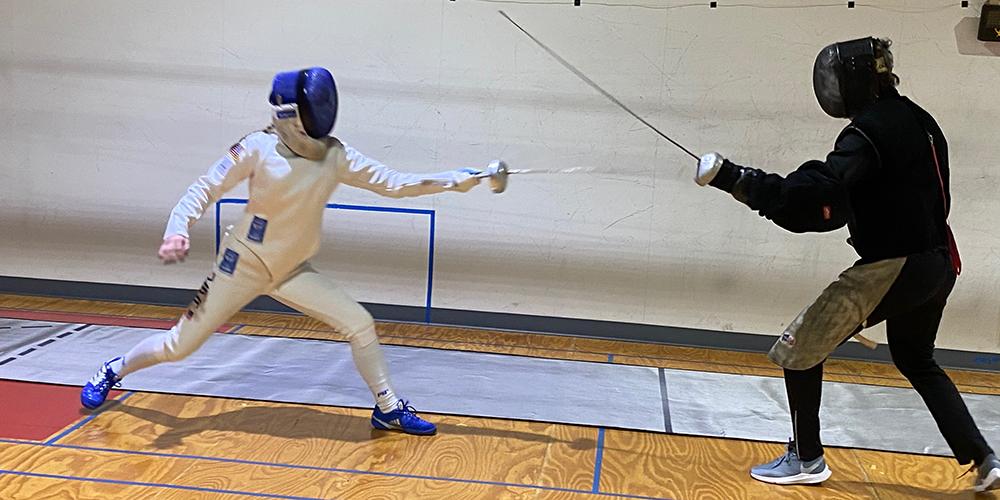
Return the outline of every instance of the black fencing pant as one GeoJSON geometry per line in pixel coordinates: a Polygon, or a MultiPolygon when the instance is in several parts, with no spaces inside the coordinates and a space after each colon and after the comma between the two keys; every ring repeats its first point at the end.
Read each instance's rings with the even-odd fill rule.
{"type": "MultiPolygon", "coordinates": [[[[978,464],[992,451],[981,434],[954,384],[933,358],[934,345],[943,310],[956,279],[947,252],[934,251],[909,256],[898,277],[869,318],[866,326],[872,326],[886,320],[888,342],[893,362],[922,398],[959,463],[964,464],[971,462],[978,464]]],[[[784,376],[798,453],[803,460],[811,460],[823,454],[820,438],[819,410],[821,398],[823,362],[807,370],[784,370],[784,376]]]]}

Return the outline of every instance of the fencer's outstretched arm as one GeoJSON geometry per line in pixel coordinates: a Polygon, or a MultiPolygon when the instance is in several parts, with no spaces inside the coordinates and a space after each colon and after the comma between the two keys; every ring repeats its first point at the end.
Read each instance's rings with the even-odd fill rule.
{"type": "Polygon", "coordinates": [[[864,136],[849,129],[838,141],[824,161],[810,160],[785,177],[757,169],[737,165],[713,153],[702,157],[696,182],[703,185],[707,184],[730,193],[737,199],[781,227],[793,232],[823,232],[836,230],[846,225],[848,216],[848,193],[855,184],[878,168],[879,160],[876,150],[864,136]]]}
{"type": "Polygon", "coordinates": [[[384,196],[396,198],[418,196],[449,191],[466,192],[481,181],[476,175],[482,173],[482,170],[467,168],[430,174],[409,173],[399,172],[361,153],[357,150],[344,144],[346,158],[339,166],[338,178],[342,183],[377,193],[384,196]]]}
{"type": "Polygon", "coordinates": [[[172,210],[163,238],[178,235],[188,239],[190,227],[201,218],[205,211],[225,193],[251,175],[253,164],[252,159],[260,156],[255,152],[251,153],[246,138],[231,147],[229,153],[215,162],[207,173],[199,177],[188,189],[172,210]]]}

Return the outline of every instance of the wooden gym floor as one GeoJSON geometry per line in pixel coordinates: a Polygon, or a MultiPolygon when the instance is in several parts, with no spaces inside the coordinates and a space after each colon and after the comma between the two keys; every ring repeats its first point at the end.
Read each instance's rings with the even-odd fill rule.
{"type": "MultiPolygon", "coordinates": [[[[822,486],[775,487],[754,481],[747,474],[749,466],[770,460],[783,451],[783,445],[565,425],[426,414],[440,427],[437,437],[417,437],[371,430],[368,410],[146,393],[117,393],[116,401],[95,414],[76,409],[77,388],[18,384],[16,390],[44,395],[37,404],[21,398],[31,408],[16,410],[30,421],[26,428],[43,428],[47,416],[72,408],[71,420],[32,438],[0,438],[0,499],[95,498],[325,498],[570,499],[611,498],[704,499],[915,499],[1000,498],[997,494],[974,496],[971,492],[972,474],[959,478],[966,471],[951,459],[861,450],[829,448],[826,455],[835,475],[822,486]]],[[[781,372],[760,354],[589,339],[407,324],[379,323],[382,343],[777,377],[781,372]]],[[[35,317],[55,321],[119,324],[123,319],[165,326],[180,314],[180,308],[8,295],[0,295],[0,317],[35,317]]],[[[302,316],[241,312],[226,328],[240,333],[342,340],[323,325],[302,316]]],[[[909,387],[889,365],[832,360],[825,369],[827,380],[864,384],[909,387]]],[[[965,393],[1000,394],[1000,373],[950,371],[959,388],[965,393]]],[[[10,393],[0,395],[0,437],[14,417],[10,393]]],[[[80,374],[81,384],[92,374],[80,374]]]]}

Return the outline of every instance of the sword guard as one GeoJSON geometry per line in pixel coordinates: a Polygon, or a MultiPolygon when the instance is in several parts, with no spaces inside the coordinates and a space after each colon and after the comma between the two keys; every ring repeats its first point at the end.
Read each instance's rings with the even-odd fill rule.
{"type": "Polygon", "coordinates": [[[508,177],[510,172],[505,162],[501,160],[495,160],[488,165],[486,173],[489,178],[491,191],[498,194],[502,193],[506,190],[508,183],[508,177]]]}

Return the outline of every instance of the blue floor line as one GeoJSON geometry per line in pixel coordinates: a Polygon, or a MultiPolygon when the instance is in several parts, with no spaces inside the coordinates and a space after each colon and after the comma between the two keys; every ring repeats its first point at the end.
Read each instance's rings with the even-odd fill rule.
{"type": "Polygon", "coordinates": [[[256,497],[298,500],[319,500],[314,497],[306,497],[243,491],[179,485],[164,483],[155,483],[121,480],[50,474],[0,469],[0,475],[7,474],[11,475],[55,479],[121,485],[151,487],[184,490],[189,491],[206,492],[256,497]]]}
{"type": "MultiPolygon", "coordinates": [[[[44,442],[44,444],[49,445],[55,444],[59,440],[85,425],[91,421],[112,405],[108,404],[99,410],[93,413],[57,435],[52,437],[44,442]]],[[[130,390],[119,398],[111,401],[121,403],[135,393],[130,390]]]]}
{"type": "Polygon", "coordinates": [[[592,488],[591,492],[596,493],[600,493],[600,481],[602,466],[605,435],[605,428],[599,427],[596,448],[596,455],[594,471],[592,488]]]}
{"type": "MultiPolygon", "coordinates": [[[[587,490],[495,481],[455,478],[352,469],[291,464],[197,455],[126,450],[54,443],[52,444],[23,440],[0,438],[0,443],[18,444],[89,451],[94,451],[129,455],[150,456],[168,458],[178,458],[247,465],[263,466],[304,470],[387,477],[428,480],[506,487],[514,487],[550,491],[585,494],[597,494],[621,498],[648,500],[672,500],[668,498],[592,491],[587,490]]],[[[603,433],[598,437],[603,440],[603,433]]]]}

